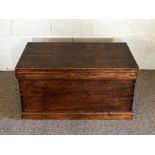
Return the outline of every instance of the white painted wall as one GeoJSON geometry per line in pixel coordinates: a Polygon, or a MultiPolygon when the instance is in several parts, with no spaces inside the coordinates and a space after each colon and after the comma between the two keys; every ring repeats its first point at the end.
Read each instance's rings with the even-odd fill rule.
{"type": "Polygon", "coordinates": [[[27,42],[36,41],[65,41],[70,42],[83,41],[116,42],[127,42],[135,58],[141,69],[155,69],[155,20],[0,20],[0,70],[14,70],[16,64],[27,42]]]}

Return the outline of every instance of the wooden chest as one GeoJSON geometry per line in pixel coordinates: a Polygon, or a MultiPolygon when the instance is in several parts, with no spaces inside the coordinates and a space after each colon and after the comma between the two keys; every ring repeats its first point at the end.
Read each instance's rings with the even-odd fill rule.
{"type": "Polygon", "coordinates": [[[16,78],[18,79],[19,83],[22,111],[22,118],[25,119],[132,119],[133,115],[132,110],[135,84],[139,71],[138,67],[126,43],[28,43],[15,69],[16,78]]]}

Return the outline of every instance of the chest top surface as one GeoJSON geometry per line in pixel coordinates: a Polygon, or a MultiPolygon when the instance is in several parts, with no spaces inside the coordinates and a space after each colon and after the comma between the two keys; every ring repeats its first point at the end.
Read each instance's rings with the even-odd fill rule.
{"type": "Polygon", "coordinates": [[[138,69],[138,66],[128,47],[126,43],[57,43],[33,42],[27,44],[21,57],[16,67],[16,69],[84,69],[134,69],[138,69]]]}

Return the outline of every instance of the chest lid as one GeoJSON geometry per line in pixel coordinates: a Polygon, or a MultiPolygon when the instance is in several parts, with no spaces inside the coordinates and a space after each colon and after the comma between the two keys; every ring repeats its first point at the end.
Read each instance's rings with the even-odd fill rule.
{"type": "Polygon", "coordinates": [[[84,79],[101,78],[105,78],[109,77],[114,78],[129,78],[136,78],[138,74],[138,66],[128,47],[126,43],[56,43],[34,42],[29,42],[26,46],[22,55],[16,66],[15,70],[17,78],[51,78],[75,78],[73,77],[84,79]]]}

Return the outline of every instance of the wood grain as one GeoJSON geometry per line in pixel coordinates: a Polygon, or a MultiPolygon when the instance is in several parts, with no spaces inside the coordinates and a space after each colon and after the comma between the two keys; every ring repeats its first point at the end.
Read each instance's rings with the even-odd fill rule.
{"type": "Polygon", "coordinates": [[[40,70],[31,70],[31,71],[24,69],[17,69],[16,72],[16,77],[19,79],[48,79],[46,80],[53,79],[66,79],[71,80],[75,79],[77,80],[82,79],[86,80],[84,79],[90,80],[95,79],[99,80],[100,79],[136,79],[138,75],[138,70],[128,69],[124,70],[118,69],[106,69],[108,70],[100,69],[53,69],[44,71],[40,70]]]}
{"type": "Polygon", "coordinates": [[[89,69],[87,68],[106,69],[133,69],[138,68],[138,66],[128,47],[126,43],[36,43],[32,42],[34,43],[28,43],[16,67],[16,69],[30,69],[28,70],[35,69],[61,69],[80,68],[78,69],[84,68],[89,69]]]}
{"type": "Polygon", "coordinates": [[[131,111],[132,107],[134,87],[135,80],[90,80],[92,81],[84,80],[53,80],[49,81],[43,80],[45,81],[36,80],[38,81],[23,81],[19,84],[23,91],[22,92],[24,111],[27,112],[74,112],[78,111],[83,112],[100,112],[121,111],[131,111]]]}

